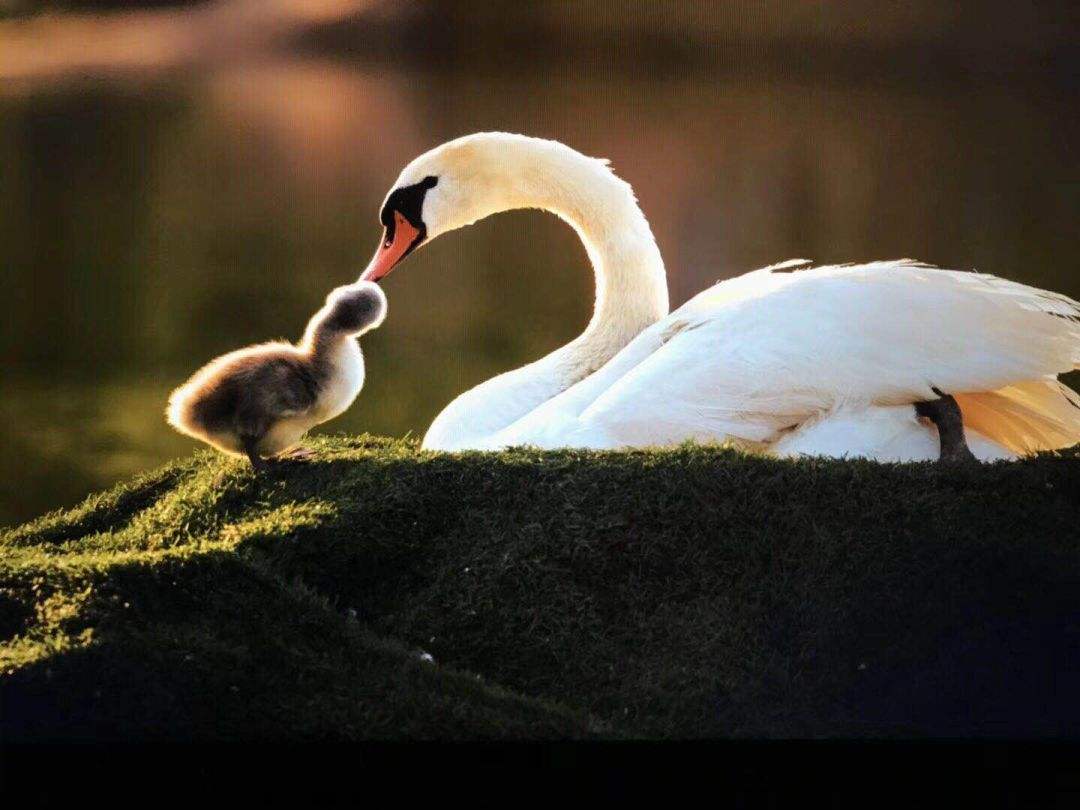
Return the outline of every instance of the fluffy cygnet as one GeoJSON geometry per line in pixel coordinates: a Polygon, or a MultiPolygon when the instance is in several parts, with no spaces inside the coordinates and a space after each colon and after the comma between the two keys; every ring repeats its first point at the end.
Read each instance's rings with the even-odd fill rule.
{"type": "MultiPolygon", "coordinates": [[[[167,422],[181,432],[205,442],[226,453],[246,456],[258,472],[296,445],[307,430],[344,412],[352,403],[364,383],[364,363],[357,337],[381,324],[388,308],[384,293],[375,283],[359,282],[332,290],[322,308],[310,319],[301,342],[296,345],[284,342],[265,343],[230,352],[211,361],[171,394],[166,412],[167,422]]],[[[290,454],[295,459],[311,454],[303,449],[290,454]]]]}

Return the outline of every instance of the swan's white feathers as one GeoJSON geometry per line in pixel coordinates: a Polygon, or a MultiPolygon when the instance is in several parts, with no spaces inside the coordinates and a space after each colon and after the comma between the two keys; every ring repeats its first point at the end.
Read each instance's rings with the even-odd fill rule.
{"type": "MultiPolygon", "coordinates": [[[[693,437],[771,442],[801,423],[845,410],[908,404],[937,397],[934,389],[968,395],[960,402],[971,426],[1019,453],[1080,442],[1080,413],[1053,375],[1074,366],[1080,356],[1080,326],[1069,318],[1080,311],[1072,300],[988,275],[944,270],[910,260],[811,267],[802,259],[748,273],[707,289],[646,331],[611,361],[612,368],[629,366],[584,406],[580,396],[559,397],[564,406],[577,409],[577,437],[600,436],[599,444],[661,444],[693,437]],[[772,272],[799,265],[798,273],[772,272]],[[653,350],[640,355],[650,340],[653,350]]],[[[574,388],[598,388],[587,380],[574,388]]],[[[602,368],[596,382],[612,375],[602,368]]],[[[522,425],[513,432],[523,439],[522,425]]]]}
{"type": "Polygon", "coordinates": [[[790,272],[795,270],[795,268],[807,268],[813,266],[813,260],[801,258],[796,258],[787,260],[762,268],[762,272],[767,271],[773,272],[778,271],[786,271],[790,272]]]}

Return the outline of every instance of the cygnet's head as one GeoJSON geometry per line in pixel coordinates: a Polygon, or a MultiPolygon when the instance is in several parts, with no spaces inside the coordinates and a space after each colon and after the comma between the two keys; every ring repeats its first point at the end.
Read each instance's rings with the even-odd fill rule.
{"type": "Polygon", "coordinates": [[[359,281],[353,284],[339,287],[330,292],[322,309],[317,317],[321,332],[358,336],[381,325],[387,313],[387,301],[384,293],[378,285],[371,282],[359,281]]]}

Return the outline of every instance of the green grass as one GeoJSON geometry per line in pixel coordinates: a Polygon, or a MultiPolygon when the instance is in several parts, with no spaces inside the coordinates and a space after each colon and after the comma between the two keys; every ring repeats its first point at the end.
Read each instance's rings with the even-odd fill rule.
{"type": "Polygon", "coordinates": [[[769,737],[1078,736],[1080,701],[1075,680],[1080,624],[1080,450],[976,469],[813,460],[784,462],[702,447],[621,454],[518,451],[448,456],[420,452],[414,443],[367,437],[315,439],[319,460],[256,479],[247,465],[204,452],[0,535],[0,675],[4,740],[769,737]]]}

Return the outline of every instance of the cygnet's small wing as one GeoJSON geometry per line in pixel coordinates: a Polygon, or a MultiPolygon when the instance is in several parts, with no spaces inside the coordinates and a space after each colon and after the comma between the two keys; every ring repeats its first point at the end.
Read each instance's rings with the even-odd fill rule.
{"type": "Polygon", "coordinates": [[[274,421],[291,416],[311,408],[316,402],[318,385],[312,369],[300,358],[287,355],[266,358],[244,370],[235,380],[238,392],[236,417],[238,432],[242,435],[260,435],[272,425],[274,421]]]}

